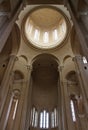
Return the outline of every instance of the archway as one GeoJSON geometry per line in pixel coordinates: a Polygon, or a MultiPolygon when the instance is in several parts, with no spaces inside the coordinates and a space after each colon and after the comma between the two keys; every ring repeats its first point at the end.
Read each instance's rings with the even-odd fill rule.
{"type": "Polygon", "coordinates": [[[40,54],[35,58],[33,63],[32,78],[31,88],[32,88],[31,100],[30,117],[30,125],[29,123],[30,129],[40,128],[43,129],[50,129],[54,128],[57,129],[58,127],[58,80],[59,76],[58,69],[58,62],[56,61],[56,57],[50,54],[40,54]]]}

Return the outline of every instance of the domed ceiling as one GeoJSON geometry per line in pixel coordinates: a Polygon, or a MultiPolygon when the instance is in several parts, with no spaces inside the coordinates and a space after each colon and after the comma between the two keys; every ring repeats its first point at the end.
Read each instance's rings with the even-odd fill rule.
{"type": "Polygon", "coordinates": [[[24,24],[24,33],[26,38],[28,42],[32,44],[34,46],[41,49],[50,49],[54,48],[62,43],[65,39],[67,35],[67,29],[68,31],[67,22],[65,18],[61,12],[62,11],[58,11],[58,10],[53,8],[43,7],[44,8],[39,8],[34,10],[26,16],[26,18],[24,24]]]}

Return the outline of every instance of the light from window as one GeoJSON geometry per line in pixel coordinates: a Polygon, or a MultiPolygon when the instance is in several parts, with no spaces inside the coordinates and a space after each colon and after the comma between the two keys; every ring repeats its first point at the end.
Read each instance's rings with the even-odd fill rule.
{"type": "Polygon", "coordinates": [[[36,110],[35,115],[34,127],[37,127],[38,123],[38,112],[36,110]]]}
{"type": "Polygon", "coordinates": [[[46,128],[49,128],[49,113],[47,111],[46,116],[46,128]]]}
{"type": "Polygon", "coordinates": [[[32,120],[32,126],[34,126],[35,114],[35,108],[33,108],[32,120]]]}
{"type": "Polygon", "coordinates": [[[30,121],[30,126],[32,123],[32,116],[33,112],[31,108],[31,112],[30,121]]]}
{"type": "Polygon", "coordinates": [[[88,63],[86,57],[83,56],[83,62],[84,64],[88,63]]]}
{"type": "Polygon", "coordinates": [[[43,110],[42,112],[40,112],[40,114],[38,114],[38,111],[35,109],[35,106],[32,110],[31,112],[30,124],[32,127],[38,127],[38,119],[39,119],[39,126],[40,128],[47,129],[50,127],[50,121],[49,121],[51,117],[51,128],[54,128],[57,127],[57,109],[56,108],[51,112],[51,114],[45,110],[43,110]],[[40,119],[39,119],[40,118],[40,119]]]}
{"type": "Polygon", "coordinates": [[[13,120],[15,119],[17,109],[18,103],[18,99],[14,99],[15,107],[14,107],[13,120]]]}
{"type": "Polygon", "coordinates": [[[43,38],[44,43],[48,43],[49,41],[49,33],[47,32],[45,32],[43,38]]]}
{"type": "Polygon", "coordinates": [[[54,111],[55,117],[55,126],[57,126],[57,112],[55,107],[54,111]]]}
{"type": "Polygon", "coordinates": [[[51,115],[51,128],[54,128],[55,127],[54,122],[54,112],[52,112],[51,115]]]}
{"type": "Polygon", "coordinates": [[[46,126],[46,111],[44,109],[43,114],[43,120],[44,118],[43,123],[43,128],[47,127],[46,126]]]}
{"type": "Polygon", "coordinates": [[[44,110],[44,111],[40,113],[40,128],[49,128],[49,113],[44,110]]]}
{"type": "Polygon", "coordinates": [[[75,110],[73,101],[71,100],[70,102],[72,115],[73,122],[77,121],[76,120],[75,110]]]}
{"type": "Polygon", "coordinates": [[[32,32],[33,26],[29,23],[27,27],[26,25],[27,34],[30,34],[32,32]]]}
{"type": "Polygon", "coordinates": [[[43,113],[41,111],[40,116],[40,128],[43,128],[43,113]]]}
{"type": "Polygon", "coordinates": [[[20,92],[16,90],[12,93],[9,104],[7,111],[6,117],[6,121],[4,126],[6,130],[12,128],[10,127],[14,124],[14,120],[16,117],[17,109],[19,100],[20,92]]]}
{"type": "Polygon", "coordinates": [[[58,33],[56,29],[55,29],[53,33],[54,40],[57,40],[58,38],[58,33]]]}
{"type": "Polygon", "coordinates": [[[64,27],[66,27],[64,22],[63,24],[62,22],[62,30],[65,34],[66,28],[64,27]]]}
{"type": "Polygon", "coordinates": [[[27,29],[28,34],[30,31],[31,25],[29,23],[28,27],[26,27],[27,29]]]}
{"type": "Polygon", "coordinates": [[[51,128],[53,128],[57,127],[58,123],[57,122],[57,109],[56,108],[52,111],[51,116],[51,128]]]}
{"type": "Polygon", "coordinates": [[[37,40],[38,42],[39,38],[39,34],[40,34],[38,29],[36,29],[34,33],[34,40],[37,40]]]}

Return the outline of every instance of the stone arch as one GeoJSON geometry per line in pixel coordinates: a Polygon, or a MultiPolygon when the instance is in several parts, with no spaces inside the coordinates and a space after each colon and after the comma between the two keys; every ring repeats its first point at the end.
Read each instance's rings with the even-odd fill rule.
{"type": "Polygon", "coordinates": [[[28,60],[26,56],[25,55],[21,55],[18,57],[19,61],[20,61],[26,65],[28,64],[28,60]]]}
{"type": "Polygon", "coordinates": [[[69,55],[66,55],[63,59],[63,65],[68,58],[73,58],[69,55]]]}
{"type": "Polygon", "coordinates": [[[35,61],[43,56],[51,58],[53,60],[59,65],[60,63],[59,59],[55,56],[51,54],[47,53],[44,53],[40,54],[36,56],[32,59],[31,64],[32,65],[35,61]]]}
{"type": "MultiPolygon", "coordinates": [[[[40,54],[35,57],[32,61],[32,65],[33,67],[31,76],[32,80],[32,101],[31,105],[33,104],[40,112],[41,110],[43,115],[44,112],[49,114],[51,111],[51,109],[58,105],[58,82],[59,74],[58,69],[59,61],[55,56],[51,54],[43,53],[44,54],[40,54]]],[[[46,128],[46,126],[44,127],[42,125],[42,129],[43,128],[46,128]]],[[[49,122],[48,127],[50,127],[50,123],[49,122]]],[[[40,124],[40,120],[39,119],[39,124],[40,124]]],[[[39,125],[40,129],[41,127],[40,125],[39,125]]],[[[55,125],[54,128],[56,127],[55,125]]]]}

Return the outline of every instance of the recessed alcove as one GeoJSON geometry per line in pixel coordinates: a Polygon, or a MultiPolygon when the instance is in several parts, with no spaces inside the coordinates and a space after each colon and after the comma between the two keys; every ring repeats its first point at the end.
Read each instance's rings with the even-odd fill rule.
{"type": "Polygon", "coordinates": [[[36,59],[33,64],[32,81],[32,94],[31,109],[31,113],[30,122],[31,122],[30,126],[33,127],[37,128],[38,127],[42,129],[57,128],[58,126],[57,119],[58,121],[58,108],[57,110],[58,104],[58,80],[59,76],[58,69],[58,64],[53,56],[48,54],[40,54],[36,59]]]}

